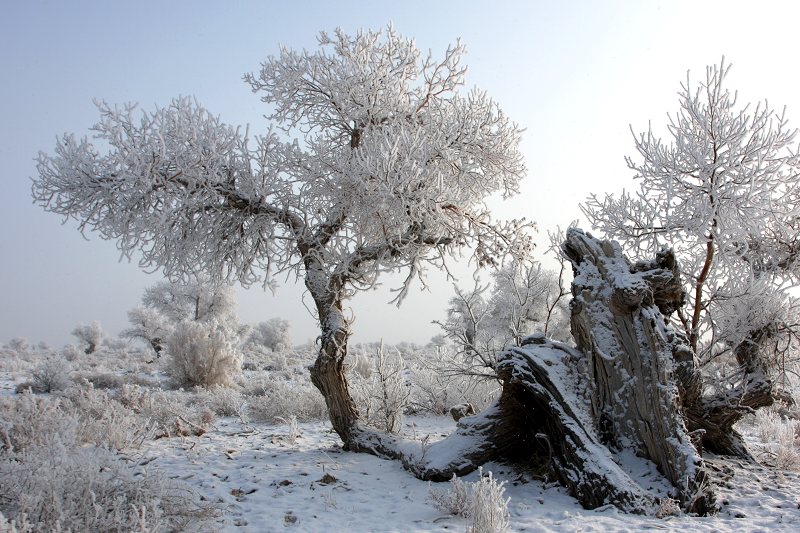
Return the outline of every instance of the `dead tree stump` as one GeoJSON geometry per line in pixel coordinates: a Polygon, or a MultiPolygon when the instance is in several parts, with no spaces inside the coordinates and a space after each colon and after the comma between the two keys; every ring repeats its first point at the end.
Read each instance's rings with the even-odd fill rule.
{"type": "Polygon", "coordinates": [[[571,329],[578,349],[585,357],[580,367],[587,392],[592,417],[603,442],[614,449],[632,448],[637,455],[651,460],[677,490],[677,496],[685,508],[707,507],[711,499],[703,463],[688,433],[680,403],[680,394],[673,356],[675,334],[656,303],[656,295],[663,307],[675,299],[663,296],[665,289],[674,287],[674,271],[659,266],[657,262],[631,265],[616,242],[599,240],[575,228],[568,231],[562,250],[573,266],[574,272],[571,329]]]}
{"type": "Polygon", "coordinates": [[[652,513],[658,499],[629,476],[618,460],[618,451],[633,451],[641,458],[652,461],[674,488],[674,495],[685,511],[706,515],[717,510],[704,464],[687,429],[687,402],[696,407],[702,405],[702,382],[692,354],[664,318],[684,303],[678,267],[671,252],[660,253],[653,261],[630,264],[615,242],[601,241],[575,228],[569,231],[562,250],[573,266],[574,274],[571,326],[578,349],[533,334],[519,346],[501,352],[496,370],[503,387],[499,399],[485,412],[459,420],[456,431],[444,440],[417,451],[391,438],[359,429],[359,449],[403,460],[406,467],[421,479],[442,481],[471,472],[488,461],[504,461],[557,478],[587,509],[612,504],[627,512],[652,513]]]}

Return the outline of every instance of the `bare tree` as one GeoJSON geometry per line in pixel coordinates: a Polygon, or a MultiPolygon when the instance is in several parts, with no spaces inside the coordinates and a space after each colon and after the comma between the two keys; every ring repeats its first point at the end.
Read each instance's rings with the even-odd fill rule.
{"type": "Polygon", "coordinates": [[[85,345],[84,350],[86,354],[94,353],[101,345],[106,334],[99,321],[95,321],[88,325],[82,324],[75,327],[72,333],[79,341],[85,345]]]}
{"type": "Polygon", "coordinates": [[[491,264],[508,251],[524,256],[531,246],[523,221],[492,223],[483,200],[492,193],[514,194],[525,170],[519,148],[520,130],[491,98],[477,89],[464,92],[463,44],[456,43],[439,59],[421,53],[412,40],[401,37],[391,27],[379,32],[320,34],[318,51],[283,50],[263,62],[261,70],[244,78],[271,108],[272,129],[260,137],[223,123],[191,99],[182,98],[152,112],[137,112],[134,105],[117,107],[98,102],[101,118],[92,130],[108,152],[70,134],[61,138],[53,155],[40,154],[32,197],[47,210],[78,220],[80,231],[92,230],[116,243],[128,257],[139,251],[142,267],[163,269],[170,278],[207,272],[212,278],[270,285],[276,274],[293,273],[306,283],[321,329],[319,355],[310,373],[313,382],[325,397],[333,427],[349,449],[375,451],[369,432],[358,424],[358,413],[347,387],[343,369],[350,329],[345,304],[357,291],[372,287],[383,272],[405,272],[406,280],[398,290],[398,303],[416,278],[424,279],[425,266],[441,267],[464,247],[470,247],[478,264],[491,264]]]}
{"type": "Polygon", "coordinates": [[[583,209],[592,224],[630,249],[635,259],[643,259],[670,245],[684,275],[686,300],[675,308],[675,325],[681,330],[697,360],[683,361],[688,377],[685,404],[693,407],[693,425],[705,431],[704,444],[717,451],[748,455],[732,424],[750,409],[769,405],[784,394],[773,386],[773,371],[782,364],[785,376],[787,349],[796,345],[798,325],[795,301],[786,290],[800,282],[800,156],[793,146],[798,132],[788,127],[784,113],[777,114],[766,104],[737,107],[736,98],[723,84],[730,68],[724,62],[706,69],[706,78],[695,90],[689,80],[680,86],[680,111],[669,117],[667,142],[650,131],[634,137],[641,160],[627,159],[628,165],[636,174],[640,189],[634,193],[624,192],[619,198],[591,196],[583,209]],[[707,368],[721,360],[731,361],[739,368],[724,381],[706,380],[716,394],[703,399],[697,365],[707,368]]]}
{"type": "Polygon", "coordinates": [[[567,340],[569,315],[566,306],[567,291],[562,284],[565,266],[562,262],[560,274],[544,269],[538,262],[513,260],[491,272],[492,282],[484,285],[476,277],[474,288],[468,292],[455,286],[455,296],[450,300],[445,321],[437,322],[446,336],[457,346],[459,359],[452,361],[453,365],[449,371],[462,375],[481,377],[496,377],[497,354],[507,346],[520,345],[525,337],[537,331],[543,332],[558,340],[567,340]]]}

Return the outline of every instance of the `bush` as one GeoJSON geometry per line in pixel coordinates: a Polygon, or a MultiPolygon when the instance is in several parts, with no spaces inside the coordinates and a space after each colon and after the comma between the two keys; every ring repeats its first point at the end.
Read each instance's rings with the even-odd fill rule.
{"type": "Polygon", "coordinates": [[[287,419],[294,415],[299,421],[322,420],[328,416],[327,407],[321,393],[312,385],[306,382],[291,381],[269,378],[245,392],[248,394],[248,413],[252,421],[273,422],[278,418],[287,419]]]}
{"type": "Polygon", "coordinates": [[[230,333],[222,325],[215,322],[203,323],[192,321],[183,321],[177,325],[167,342],[167,349],[169,353],[167,360],[167,372],[177,387],[209,386],[216,385],[229,386],[233,384],[236,377],[241,371],[241,357],[237,352],[232,342],[230,333]]]}
{"type": "Polygon", "coordinates": [[[278,318],[273,318],[267,321],[258,324],[253,328],[247,343],[258,346],[262,346],[274,352],[289,350],[292,346],[292,340],[289,332],[290,328],[290,324],[287,320],[278,318]]]}
{"type": "Polygon", "coordinates": [[[756,412],[753,420],[757,434],[761,441],[765,453],[769,458],[769,462],[779,468],[787,470],[800,470],[800,421],[783,416],[774,408],[770,409],[761,409],[756,412]]]}
{"type": "Polygon", "coordinates": [[[508,505],[509,499],[503,499],[505,482],[497,483],[490,470],[487,476],[483,475],[482,469],[480,469],[480,479],[472,484],[469,516],[471,523],[467,533],[499,533],[507,531],[509,518],[508,505]]]}
{"type": "Polygon", "coordinates": [[[57,398],[39,397],[29,393],[24,393],[19,396],[3,398],[0,402],[0,449],[5,452],[21,453],[33,447],[44,445],[52,439],[54,435],[58,435],[65,440],[77,440],[77,432],[80,420],[74,414],[67,412],[61,408],[62,401],[57,398]]]}
{"type": "Polygon", "coordinates": [[[30,394],[0,399],[0,531],[160,531],[181,530],[201,524],[216,511],[198,503],[199,498],[185,486],[169,481],[161,474],[130,466],[119,458],[112,448],[122,448],[133,439],[120,436],[130,436],[136,417],[104,392],[87,387],[66,389],[63,397],[41,397],[30,394]]]}
{"type": "Polygon", "coordinates": [[[153,423],[120,403],[107,390],[96,390],[91,383],[86,383],[82,386],[71,387],[63,392],[62,410],[74,412],[80,419],[76,430],[78,442],[82,444],[89,443],[118,450],[138,448],[143,441],[153,436],[155,428],[153,423]]]}
{"type": "Polygon", "coordinates": [[[51,357],[31,371],[32,379],[30,387],[33,392],[40,393],[48,393],[66,389],[70,384],[69,375],[71,371],[71,367],[67,361],[56,357],[51,357]]]}
{"type": "Polygon", "coordinates": [[[105,334],[100,323],[96,321],[89,325],[80,324],[72,331],[72,335],[76,337],[84,346],[84,353],[89,354],[94,353],[100,346],[105,336],[105,334]]]}
{"type": "Polygon", "coordinates": [[[208,409],[218,416],[246,418],[247,403],[245,398],[239,390],[226,387],[215,386],[204,389],[197,389],[193,402],[208,409]]]}
{"type": "Polygon", "coordinates": [[[121,404],[127,407],[152,423],[154,427],[155,438],[169,438],[176,436],[201,435],[208,431],[214,421],[214,414],[203,406],[195,404],[189,405],[187,396],[183,392],[165,391],[151,391],[136,385],[124,385],[120,391],[118,398],[121,404]]]}
{"type": "Polygon", "coordinates": [[[23,454],[10,453],[0,454],[0,506],[3,513],[10,518],[30,525],[36,531],[150,531],[183,530],[208,518],[213,514],[213,509],[196,504],[197,497],[188,487],[169,481],[161,473],[130,469],[112,451],[99,447],[78,447],[57,438],[44,445],[32,448],[23,454]]]}
{"type": "Polygon", "coordinates": [[[119,389],[125,382],[124,378],[117,374],[106,372],[93,372],[89,373],[78,374],[76,381],[84,381],[89,383],[96,389],[119,389]]]}
{"type": "Polygon", "coordinates": [[[470,519],[470,524],[467,533],[499,533],[507,531],[509,518],[508,505],[510,498],[503,499],[505,482],[497,483],[490,471],[485,477],[482,468],[479,468],[479,479],[472,483],[466,483],[453,475],[449,491],[445,492],[429,489],[429,497],[434,506],[447,513],[470,519]]]}

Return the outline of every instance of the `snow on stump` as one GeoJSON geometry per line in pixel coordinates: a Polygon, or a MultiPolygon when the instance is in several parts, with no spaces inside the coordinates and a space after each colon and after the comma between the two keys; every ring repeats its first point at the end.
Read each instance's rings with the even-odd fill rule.
{"type": "Polygon", "coordinates": [[[497,373],[502,383],[502,395],[489,409],[475,416],[461,418],[453,435],[427,448],[421,457],[403,457],[407,467],[423,479],[442,481],[471,472],[484,462],[499,461],[514,463],[558,479],[586,509],[611,504],[627,512],[652,513],[659,503],[655,494],[638,484],[621,466],[620,452],[631,452],[653,463],[674,488],[673,496],[688,513],[708,514],[717,510],[704,464],[687,431],[680,399],[690,380],[680,370],[675,358],[681,344],[662,314],[672,312],[682,297],[677,266],[670,252],[661,253],[653,262],[629,263],[616,243],[598,240],[578,229],[569,230],[563,250],[575,269],[571,323],[577,349],[536,334],[500,354],[497,373]]]}
{"type": "Polygon", "coordinates": [[[449,411],[453,419],[457,422],[462,418],[466,416],[470,416],[476,414],[474,407],[469,403],[463,403],[451,407],[449,411]]]}

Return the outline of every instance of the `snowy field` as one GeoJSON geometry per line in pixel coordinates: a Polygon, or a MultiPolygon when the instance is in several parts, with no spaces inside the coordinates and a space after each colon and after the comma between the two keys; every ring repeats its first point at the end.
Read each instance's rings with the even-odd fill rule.
{"type": "MultiPolygon", "coordinates": [[[[171,389],[158,361],[149,363],[140,351],[103,347],[99,354],[73,356],[58,391],[25,395],[15,392],[46,365],[41,358],[48,350],[28,348],[26,352],[5,346],[0,376],[0,419],[4,448],[0,463],[0,503],[7,519],[14,516],[15,499],[35,493],[62,500],[58,505],[67,517],[70,505],[91,505],[66,501],[87,482],[95,493],[114,476],[104,478],[102,472],[132,473],[130,488],[119,488],[125,502],[135,490],[157,502],[147,510],[116,518],[126,531],[174,530],[241,532],[291,531],[314,532],[353,532],[466,531],[470,521],[435,507],[430,491],[449,492],[450,483],[431,484],[415,479],[396,461],[343,451],[301,364],[289,354],[283,370],[247,370],[233,388],[187,391],[171,389]],[[110,450],[117,467],[104,466],[101,450],[110,450]],[[9,443],[23,450],[18,454],[9,453],[9,443]],[[168,494],[181,494],[184,500],[169,500],[168,494]],[[58,404],[51,412],[42,406],[58,404]],[[25,462],[33,469],[18,470],[25,462]]],[[[766,411],[740,425],[761,465],[709,456],[721,510],[716,516],[701,518],[666,512],[663,517],[626,515],[609,506],[586,511],[557,484],[532,478],[510,466],[489,463],[483,470],[505,484],[510,531],[560,532],[659,531],[800,531],[800,423],[766,411]]],[[[402,433],[422,447],[449,434],[456,424],[449,416],[422,413],[404,416],[402,433]]],[[[640,462],[637,478],[657,491],[664,481],[640,462]]],[[[477,472],[463,478],[468,484],[479,479],[477,472]]],[[[18,531],[46,531],[52,528],[32,527],[18,531]]],[[[14,531],[8,521],[0,531],[14,531]]],[[[44,515],[54,507],[44,504],[44,515]]]]}
{"type": "MultiPolygon", "coordinates": [[[[338,439],[326,422],[300,424],[301,436],[291,445],[286,426],[261,426],[247,432],[234,419],[219,420],[214,430],[200,437],[154,441],[142,453],[143,458],[152,459],[151,464],[195,486],[203,495],[225,506],[225,519],[218,523],[222,531],[275,531],[290,530],[316,532],[345,531],[405,532],[410,531],[464,531],[468,525],[465,519],[443,514],[430,503],[429,490],[447,490],[447,484],[427,484],[407,474],[398,461],[384,460],[368,455],[343,452],[338,439]]],[[[697,531],[800,531],[800,475],[795,472],[715,458],[711,461],[718,473],[722,512],[711,518],[674,516],[663,519],[625,515],[610,507],[587,511],[556,485],[533,481],[504,465],[486,465],[498,479],[507,481],[505,495],[509,497],[510,527],[512,531],[550,532],[697,531]]],[[[444,417],[413,417],[406,425],[407,434],[443,436],[454,428],[454,422],[444,417]]],[[[476,472],[465,479],[475,481],[476,472]]]]}

